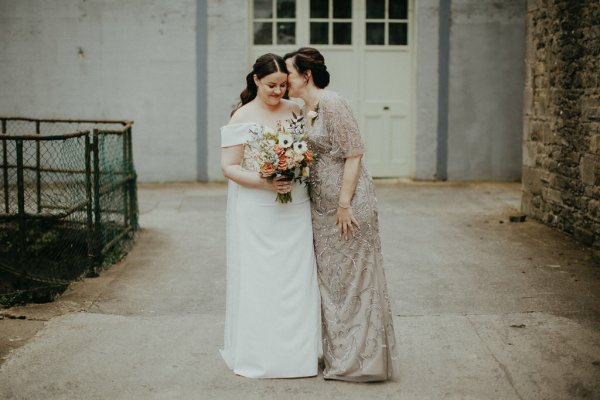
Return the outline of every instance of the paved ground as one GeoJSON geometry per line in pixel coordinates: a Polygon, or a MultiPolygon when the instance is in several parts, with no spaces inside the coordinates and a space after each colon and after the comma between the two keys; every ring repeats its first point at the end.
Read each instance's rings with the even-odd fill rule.
{"type": "Polygon", "coordinates": [[[95,278],[76,283],[55,303],[2,310],[5,319],[0,320],[0,398],[5,399],[474,399],[600,399],[600,268],[593,266],[589,251],[537,222],[510,223],[507,218],[519,210],[519,184],[447,184],[386,182],[377,184],[383,246],[401,361],[400,381],[380,384],[355,384],[325,381],[321,377],[278,380],[252,380],[233,375],[225,366],[216,350],[222,342],[224,307],[224,232],[225,186],[196,184],[142,185],[139,191],[142,231],[134,248],[125,260],[95,278]]]}

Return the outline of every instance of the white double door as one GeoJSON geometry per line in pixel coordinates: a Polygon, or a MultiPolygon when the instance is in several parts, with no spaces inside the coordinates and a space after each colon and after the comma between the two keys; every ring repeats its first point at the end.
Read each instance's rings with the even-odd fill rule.
{"type": "Polygon", "coordinates": [[[374,177],[414,177],[414,137],[411,121],[412,113],[413,47],[412,0],[250,0],[250,65],[259,56],[267,52],[274,52],[282,55],[303,46],[315,47],[322,52],[331,75],[330,89],[338,92],[348,99],[355,113],[367,149],[365,161],[369,170],[374,177]],[[253,7],[268,8],[270,3],[273,8],[271,14],[256,12],[253,7]],[[281,2],[296,9],[282,12],[281,2]],[[272,28],[271,38],[257,37],[272,28]]]}

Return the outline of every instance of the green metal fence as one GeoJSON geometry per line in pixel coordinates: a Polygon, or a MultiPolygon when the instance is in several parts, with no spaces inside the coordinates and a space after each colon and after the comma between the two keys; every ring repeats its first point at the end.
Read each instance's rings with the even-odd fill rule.
{"type": "Polygon", "coordinates": [[[103,265],[113,262],[125,253],[138,227],[138,216],[136,178],[132,154],[132,121],[47,120],[23,118],[0,118],[0,183],[0,304],[11,304],[29,301],[46,301],[62,291],[71,282],[87,274],[94,273],[103,265]]]}

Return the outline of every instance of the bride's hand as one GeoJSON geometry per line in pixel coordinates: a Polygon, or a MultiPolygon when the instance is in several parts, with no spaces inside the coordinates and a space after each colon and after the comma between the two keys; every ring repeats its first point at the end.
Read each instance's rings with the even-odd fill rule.
{"type": "Polygon", "coordinates": [[[288,178],[285,176],[281,176],[273,179],[271,183],[271,189],[280,194],[284,194],[289,192],[293,189],[292,188],[293,181],[288,178]]]}
{"type": "Polygon", "coordinates": [[[357,233],[359,229],[359,225],[354,215],[351,207],[346,208],[338,207],[336,218],[336,223],[338,227],[340,235],[343,236],[346,241],[350,233],[353,237],[357,233]]]}

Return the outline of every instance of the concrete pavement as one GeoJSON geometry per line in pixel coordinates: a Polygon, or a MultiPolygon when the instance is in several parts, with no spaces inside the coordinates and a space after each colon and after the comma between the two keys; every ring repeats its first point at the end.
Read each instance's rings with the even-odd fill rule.
{"type": "Polygon", "coordinates": [[[12,399],[468,399],[600,399],[600,269],[593,265],[589,250],[537,222],[510,223],[507,217],[519,211],[521,185],[481,183],[461,184],[381,182],[377,184],[383,250],[401,360],[400,381],[367,385],[326,381],[321,378],[253,380],[232,375],[216,351],[222,342],[225,292],[224,235],[225,184],[140,185],[139,192],[142,231],[132,252],[122,261],[99,276],[76,283],[54,303],[1,310],[4,317],[0,322],[0,399],[12,399]]]}

